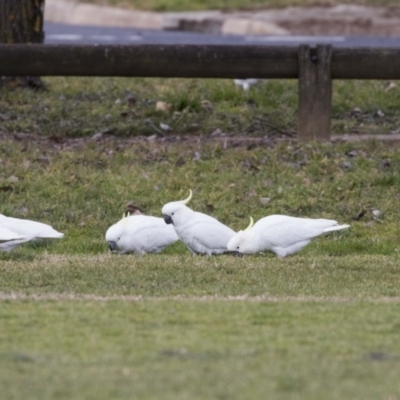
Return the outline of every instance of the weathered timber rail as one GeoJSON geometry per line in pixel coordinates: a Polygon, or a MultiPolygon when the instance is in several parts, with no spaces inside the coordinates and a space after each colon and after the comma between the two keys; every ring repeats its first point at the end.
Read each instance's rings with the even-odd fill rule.
{"type": "Polygon", "coordinates": [[[299,79],[299,140],[329,140],[332,87],[332,79],[400,79],[400,48],[333,48],[329,45],[289,47],[282,46],[218,45],[61,45],[20,44],[15,45],[0,44],[0,76],[105,76],[130,77],[231,78],[290,79],[299,79]]]}

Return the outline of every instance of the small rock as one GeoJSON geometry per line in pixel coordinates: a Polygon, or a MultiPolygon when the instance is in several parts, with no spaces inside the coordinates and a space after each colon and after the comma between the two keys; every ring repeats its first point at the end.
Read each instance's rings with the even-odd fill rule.
{"type": "Polygon", "coordinates": [[[137,100],[136,98],[131,92],[127,91],[126,94],[125,98],[129,104],[133,105],[134,104],[138,101],[137,100]]]}
{"type": "Polygon", "coordinates": [[[397,84],[394,82],[390,82],[386,88],[385,90],[388,92],[389,91],[397,87],[397,84]]]}
{"type": "Polygon", "coordinates": [[[121,104],[121,100],[120,99],[116,99],[114,103],[114,104],[118,105],[121,104]]]}
{"type": "Polygon", "coordinates": [[[95,134],[94,134],[91,139],[95,141],[100,141],[103,137],[104,136],[103,132],[99,132],[95,134]]]}
{"type": "Polygon", "coordinates": [[[380,110],[379,109],[376,113],[376,116],[380,118],[384,117],[386,115],[380,110]]]}
{"type": "Polygon", "coordinates": [[[159,125],[162,130],[167,132],[172,130],[172,128],[167,124],[161,123],[160,121],[159,125]]]}
{"type": "Polygon", "coordinates": [[[381,211],[376,209],[373,209],[372,211],[372,215],[374,219],[378,219],[380,217],[381,213],[381,211]]]}
{"type": "Polygon", "coordinates": [[[8,178],[8,182],[12,183],[16,183],[19,182],[19,178],[15,176],[11,176],[8,178]]]}
{"type": "Polygon", "coordinates": [[[256,193],[253,191],[250,191],[246,192],[245,196],[246,198],[250,198],[255,197],[256,193]]]}
{"type": "Polygon", "coordinates": [[[222,133],[221,129],[218,128],[214,130],[210,135],[212,137],[220,136],[222,133]]]}
{"type": "Polygon", "coordinates": [[[155,107],[157,111],[166,112],[170,112],[171,108],[171,104],[167,103],[163,101],[157,101],[155,107]]]}
{"type": "Polygon", "coordinates": [[[341,166],[344,169],[348,169],[352,168],[352,163],[348,161],[346,161],[342,163],[341,166]]]}
{"type": "Polygon", "coordinates": [[[263,181],[263,186],[268,187],[272,185],[273,185],[273,183],[272,179],[267,179],[263,181]]]}
{"type": "Polygon", "coordinates": [[[195,152],[194,155],[193,160],[195,161],[199,161],[201,158],[201,153],[197,152],[195,152]]]}
{"type": "Polygon", "coordinates": [[[268,197],[264,197],[260,198],[260,203],[263,205],[265,205],[269,203],[271,199],[268,197]]]}
{"type": "Polygon", "coordinates": [[[353,158],[358,156],[359,155],[357,151],[356,150],[353,150],[346,152],[346,155],[353,158]]]}
{"type": "Polygon", "coordinates": [[[202,100],[201,103],[201,107],[206,111],[211,112],[213,111],[213,107],[212,103],[208,100],[202,100]]]}
{"type": "Polygon", "coordinates": [[[152,135],[147,137],[147,141],[151,142],[156,140],[158,136],[155,134],[152,135]]]}

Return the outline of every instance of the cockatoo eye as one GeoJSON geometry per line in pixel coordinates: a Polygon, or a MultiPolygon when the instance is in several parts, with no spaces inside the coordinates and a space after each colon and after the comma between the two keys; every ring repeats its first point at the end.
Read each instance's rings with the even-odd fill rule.
{"type": "Polygon", "coordinates": [[[174,215],[174,213],[171,213],[171,215],[174,215]]]}
{"type": "Polygon", "coordinates": [[[241,246],[237,246],[237,249],[241,248],[239,247],[241,246]]]}

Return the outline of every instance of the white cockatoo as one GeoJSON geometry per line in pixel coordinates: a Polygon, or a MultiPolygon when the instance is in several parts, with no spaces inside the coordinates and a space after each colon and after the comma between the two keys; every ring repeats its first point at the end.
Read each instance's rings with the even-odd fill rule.
{"type": "Polygon", "coordinates": [[[236,252],[240,254],[253,254],[265,251],[270,251],[281,257],[293,254],[299,251],[305,246],[314,238],[322,234],[347,228],[350,225],[339,225],[336,220],[302,218],[279,215],[270,215],[259,220],[254,224],[253,220],[250,216],[250,226],[244,231],[239,231],[229,242],[227,247],[229,251],[236,252]]]}
{"type": "Polygon", "coordinates": [[[22,238],[2,243],[0,243],[0,249],[4,251],[9,251],[13,250],[16,246],[22,243],[32,240],[40,239],[57,238],[61,238],[65,235],[59,232],[54,229],[49,225],[43,223],[25,219],[21,219],[10,217],[5,216],[0,213],[0,227],[5,228],[24,237],[22,238]]]}
{"type": "Polygon", "coordinates": [[[119,221],[108,229],[106,233],[105,238],[108,243],[110,250],[115,251],[121,254],[128,253],[137,253],[141,254],[152,253],[160,253],[166,247],[179,239],[173,227],[166,225],[163,219],[152,216],[143,215],[137,210],[134,215],[127,214],[119,221]]]}
{"type": "Polygon", "coordinates": [[[162,209],[162,213],[167,224],[173,224],[176,232],[179,237],[186,245],[193,254],[204,254],[208,255],[217,254],[222,254],[227,252],[227,242],[236,234],[233,230],[216,219],[208,215],[198,212],[192,210],[186,206],[192,197],[192,191],[190,190],[189,197],[184,200],[167,203],[162,209]]]}

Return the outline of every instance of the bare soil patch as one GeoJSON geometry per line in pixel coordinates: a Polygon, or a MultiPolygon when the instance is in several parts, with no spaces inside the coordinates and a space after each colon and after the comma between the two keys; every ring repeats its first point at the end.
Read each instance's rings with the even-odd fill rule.
{"type": "Polygon", "coordinates": [[[288,30],[291,34],[310,35],[365,35],[388,36],[396,36],[400,35],[400,9],[397,7],[368,7],[352,5],[339,5],[331,7],[312,7],[308,8],[290,7],[272,14],[271,15],[277,25],[288,30]]]}

